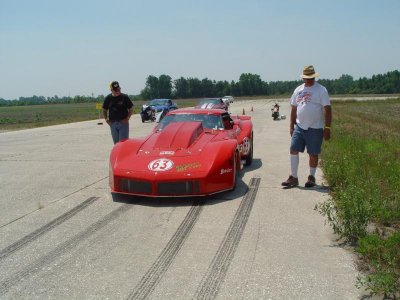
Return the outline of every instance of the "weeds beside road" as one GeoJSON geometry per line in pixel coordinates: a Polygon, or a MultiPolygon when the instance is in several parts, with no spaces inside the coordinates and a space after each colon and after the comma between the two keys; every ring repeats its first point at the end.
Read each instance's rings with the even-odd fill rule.
{"type": "Polygon", "coordinates": [[[336,233],[356,245],[356,251],[361,257],[367,275],[359,278],[358,285],[362,286],[374,294],[385,295],[394,299],[399,296],[400,289],[400,115],[400,98],[394,100],[357,102],[353,101],[341,101],[333,102],[334,119],[332,124],[332,140],[324,145],[322,164],[325,176],[331,189],[331,199],[319,204],[317,208],[326,217],[336,233]]]}

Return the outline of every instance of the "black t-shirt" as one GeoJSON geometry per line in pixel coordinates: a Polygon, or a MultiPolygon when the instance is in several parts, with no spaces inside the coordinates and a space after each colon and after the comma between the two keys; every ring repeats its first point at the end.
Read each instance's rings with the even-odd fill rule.
{"type": "Polygon", "coordinates": [[[103,103],[103,109],[104,109],[108,110],[108,114],[110,122],[111,121],[119,121],[125,119],[128,115],[128,110],[132,108],[133,104],[128,95],[122,93],[118,96],[112,96],[112,94],[107,95],[103,103]]]}

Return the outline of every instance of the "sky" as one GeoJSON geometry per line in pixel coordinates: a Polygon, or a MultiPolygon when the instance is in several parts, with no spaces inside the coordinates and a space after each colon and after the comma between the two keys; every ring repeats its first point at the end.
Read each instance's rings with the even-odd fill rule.
{"type": "Polygon", "coordinates": [[[108,84],[114,80],[119,81],[123,92],[132,95],[139,94],[144,87],[148,76],[168,75],[174,80],[180,77],[217,80],[238,81],[242,73],[258,74],[265,82],[276,81],[299,80],[304,65],[313,65],[322,79],[336,79],[345,73],[357,79],[400,69],[400,0],[367,1],[363,0],[177,0],[112,0],[0,0],[0,98],[9,100],[34,96],[57,97],[83,95],[105,95],[109,93],[108,84]]]}

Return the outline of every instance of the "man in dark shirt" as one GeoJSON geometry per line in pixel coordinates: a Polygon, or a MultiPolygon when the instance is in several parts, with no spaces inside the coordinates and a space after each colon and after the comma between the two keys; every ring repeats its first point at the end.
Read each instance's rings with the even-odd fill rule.
{"type": "Polygon", "coordinates": [[[121,93],[121,89],[119,83],[116,81],[112,81],[110,85],[111,94],[107,95],[103,103],[103,115],[107,123],[110,126],[112,138],[115,145],[119,141],[125,140],[129,138],[129,120],[132,114],[133,104],[128,95],[121,93]]]}

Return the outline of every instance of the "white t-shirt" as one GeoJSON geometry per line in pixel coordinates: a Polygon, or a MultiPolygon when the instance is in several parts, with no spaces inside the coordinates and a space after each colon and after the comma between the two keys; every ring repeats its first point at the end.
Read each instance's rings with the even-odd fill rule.
{"type": "Polygon", "coordinates": [[[291,98],[290,103],[293,106],[297,106],[297,115],[296,122],[299,127],[305,130],[308,130],[308,128],[312,128],[316,129],[324,127],[324,117],[323,106],[330,106],[330,101],[328,93],[325,87],[321,85],[317,82],[313,82],[315,83],[310,87],[305,87],[305,84],[298,86],[295,90],[291,98]]]}

